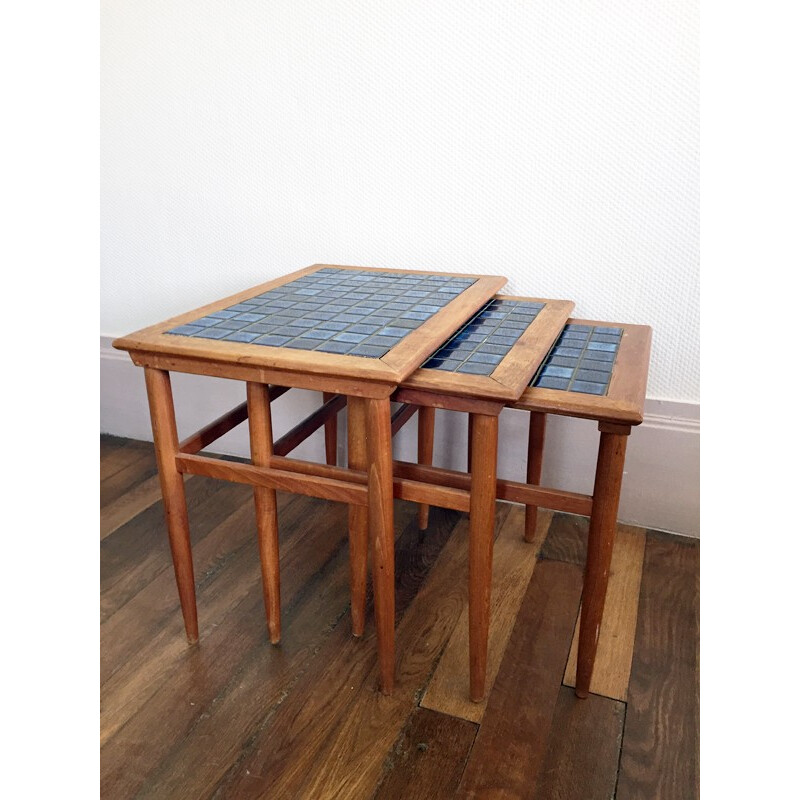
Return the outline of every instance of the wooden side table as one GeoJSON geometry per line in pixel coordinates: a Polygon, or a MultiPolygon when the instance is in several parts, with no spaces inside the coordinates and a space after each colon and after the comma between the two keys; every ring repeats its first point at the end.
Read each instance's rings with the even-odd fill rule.
{"type": "Polygon", "coordinates": [[[390,397],[396,386],[481,308],[505,282],[505,277],[315,265],[115,340],[113,346],[129,352],[135,365],[144,367],[155,446],[172,556],[187,636],[191,644],[199,639],[193,568],[183,477],[184,472],[253,485],[268,625],[272,642],[280,639],[280,591],[275,490],[280,489],[348,503],[366,531],[371,544],[381,687],[388,694],[394,682],[394,548],[390,397]],[[270,408],[270,383],[273,396],[291,386],[346,396],[363,433],[358,470],[290,459],[274,452],[270,408]],[[246,381],[248,402],[179,443],[169,373],[175,371],[246,381]],[[197,453],[249,416],[252,464],[231,463],[197,453]]]}

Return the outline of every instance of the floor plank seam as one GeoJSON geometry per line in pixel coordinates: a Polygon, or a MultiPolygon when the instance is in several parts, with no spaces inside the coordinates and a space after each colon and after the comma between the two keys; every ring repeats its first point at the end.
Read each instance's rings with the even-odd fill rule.
{"type": "Polygon", "coordinates": [[[616,800],[618,789],[621,770],[622,754],[623,754],[628,710],[628,703],[624,701],[622,733],[620,739],[620,743],[618,755],[615,781],[613,794],[611,800],[616,800]]]}

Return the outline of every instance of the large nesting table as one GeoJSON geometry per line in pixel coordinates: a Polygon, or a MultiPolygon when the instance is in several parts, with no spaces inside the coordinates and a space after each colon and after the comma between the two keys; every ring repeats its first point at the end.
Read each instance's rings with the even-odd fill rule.
{"type": "MultiPolygon", "coordinates": [[[[195,643],[199,637],[191,547],[183,475],[191,473],[253,485],[268,628],[273,643],[280,639],[280,591],[275,489],[349,503],[358,528],[367,531],[373,557],[373,580],[381,689],[390,693],[394,679],[394,557],[393,494],[420,502],[428,496],[414,481],[394,482],[392,469],[390,397],[400,383],[494,296],[505,282],[505,277],[315,265],[115,340],[113,346],[129,352],[134,363],[144,369],[156,453],[172,557],[188,642],[195,643]],[[290,387],[319,390],[327,395],[325,412],[315,416],[318,424],[336,410],[336,395],[346,397],[361,432],[359,470],[316,464],[279,455],[273,441],[270,400],[290,387]],[[170,380],[173,371],[245,381],[248,401],[179,443],[170,380]],[[201,450],[249,416],[251,464],[239,464],[198,454],[201,450]]],[[[296,435],[295,441],[314,426],[314,420],[296,435]]]]}

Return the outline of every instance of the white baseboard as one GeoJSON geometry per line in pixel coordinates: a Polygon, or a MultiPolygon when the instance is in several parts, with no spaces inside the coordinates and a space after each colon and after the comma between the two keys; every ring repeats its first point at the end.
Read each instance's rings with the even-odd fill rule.
{"type": "MultiPolygon", "coordinates": [[[[632,431],[628,446],[619,515],[622,522],[695,537],[699,536],[699,404],[647,399],[644,422],[632,431]]],[[[142,440],[152,440],[142,369],[134,367],[127,354],[110,348],[111,337],[101,337],[100,349],[101,387],[101,432],[142,440]]],[[[551,415],[548,420],[543,477],[543,485],[587,493],[592,491],[598,436],[597,423],[551,415]]],[[[240,382],[175,373],[172,380],[180,437],[187,436],[245,399],[244,385],[240,382]]],[[[527,413],[508,409],[501,415],[498,474],[511,479],[524,480],[527,436],[527,413]]],[[[463,470],[466,460],[466,415],[440,410],[437,414],[434,463],[444,467],[463,470]]],[[[318,406],[320,393],[295,389],[275,402],[273,413],[275,436],[280,436],[318,406]]],[[[214,452],[249,457],[247,426],[240,426],[214,443],[214,452]]],[[[416,417],[403,428],[395,440],[395,457],[414,462],[416,455],[416,417]]],[[[300,458],[320,459],[323,447],[322,431],[318,431],[294,452],[300,458]]],[[[342,452],[346,438],[340,414],[339,448],[342,452]]]]}

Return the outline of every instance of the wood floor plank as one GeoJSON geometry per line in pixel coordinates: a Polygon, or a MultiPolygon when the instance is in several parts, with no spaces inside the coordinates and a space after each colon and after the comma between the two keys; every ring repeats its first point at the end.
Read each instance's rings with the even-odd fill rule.
{"type": "Polygon", "coordinates": [[[563,561],[584,566],[586,560],[587,544],[589,521],[587,517],[557,512],[553,517],[547,536],[541,550],[541,559],[563,561]]]}
{"type": "MultiPolygon", "coordinates": [[[[158,474],[154,474],[137,485],[101,509],[100,520],[101,541],[126,523],[161,499],[161,488],[158,474]]],[[[185,480],[187,484],[194,476],[186,476],[185,480]]]]}
{"type": "Polygon", "coordinates": [[[486,681],[486,698],[481,704],[470,701],[467,678],[469,661],[469,630],[468,609],[464,609],[420,704],[424,707],[477,723],[482,719],[490,693],[521,604],[538,558],[538,553],[545,538],[553,515],[552,511],[543,510],[538,514],[536,540],[530,543],[524,540],[524,507],[513,506],[497,537],[494,549],[491,600],[491,611],[486,681]]]}
{"type": "MultiPolygon", "coordinates": [[[[226,737],[217,706],[234,697],[233,715],[228,721],[238,748],[247,715],[262,715],[280,700],[298,671],[344,613],[348,599],[346,517],[338,508],[323,508],[317,516],[304,502],[307,527],[295,519],[294,546],[282,554],[282,615],[285,621],[283,642],[277,647],[269,643],[266,629],[257,550],[254,542],[234,563],[228,565],[215,582],[217,614],[212,628],[196,647],[183,646],[175,658],[169,641],[163,659],[172,662],[159,685],[100,751],[103,797],[130,797],[135,792],[159,797],[204,796],[213,788],[213,782],[198,793],[183,794],[181,772],[176,767],[176,754],[189,752],[201,770],[220,766],[216,759],[221,757],[223,772],[229,762],[224,760],[226,737]],[[333,526],[320,524],[321,517],[332,514],[338,512],[333,526]]],[[[314,506],[334,506],[317,500],[314,506]]]]}
{"type": "MultiPolygon", "coordinates": [[[[131,626],[133,636],[139,639],[139,645],[131,652],[126,646],[120,667],[111,674],[102,686],[101,701],[101,742],[107,741],[141,708],[186,658],[187,648],[182,619],[177,603],[171,614],[157,614],[164,597],[173,603],[176,594],[172,570],[164,570],[161,586],[152,582],[141,594],[143,603],[137,603],[139,610],[146,602],[156,605],[156,623],[147,631],[152,619],[146,612],[141,620],[135,620],[136,607],[114,626],[114,635],[124,634],[126,620],[131,626]]],[[[196,586],[201,621],[201,640],[227,619],[229,614],[260,581],[253,506],[252,499],[223,522],[211,535],[213,543],[223,536],[230,541],[220,569],[213,565],[196,586]]],[[[289,503],[284,515],[288,534],[281,543],[281,564],[284,570],[297,569],[295,562],[303,558],[310,564],[319,562],[316,550],[312,559],[302,549],[302,543],[323,553],[329,550],[318,541],[309,542],[310,533],[318,534],[323,542],[329,539],[337,543],[342,536],[341,519],[337,519],[339,526],[331,529],[326,526],[331,520],[331,510],[323,503],[310,508],[302,504],[289,503]],[[306,528],[300,523],[301,519],[311,527],[306,528]],[[300,544],[300,554],[295,553],[300,544]]],[[[264,611],[257,618],[261,624],[258,630],[264,629],[264,611]]],[[[284,604],[291,597],[284,591],[284,604]]],[[[306,575],[304,566],[298,574],[306,575]]]]}
{"type": "MultiPolygon", "coordinates": [[[[239,800],[265,796],[301,798],[368,798],[381,777],[385,757],[405,724],[467,600],[467,543],[468,521],[462,517],[455,529],[426,535],[420,548],[410,554],[418,560],[397,570],[406,574],[406,582],[399,584],[397,599],[399,623],[396,633],[398,659],[394,692],[389,698],[377,691],[378,678],[374,626],[368,626],[363,643],[343,642],[340,637],[331,637],[320,665],[325,669],[305,678],[276,713],[273,721],[260,734],[247,758],[240,763],[218,790],[218,797],[235,797],[239,800]]],[[[498,505],[498,524],[502,524],[507,511],[498,505]]],[[[431,508],[431,524],[441,510],[431,508]]]]}
{"type": "Polygon", "coordinates": [[[110,476],[103,478],[101,471],[100,494],[100,505],[101,509],[118,500],[143,481],[157,474],[157,467],[154,452],[152,448],[148,451],[139,451],[127,464],[120,469],[113,472],[110,476]]]}
{"type": "Polygon", "coordinates": [[[625,703],[602,697],[591,695],[583,700],[577,698],[571,688],[561,686],[550,730],[548,750],[543,762],[535,791],[531,796],[536,800],[607,800],[614,796],[625,715],[625,703]]]}
{"type": "MultiPolygon", "coordinates": [[[[238,770],[257,741],[279,759],[297,727],[301,726],[304,716],[331,685],[320,678],[320,674],[331,667],[331,659],[337,659],[340,666],[349,659],[348,667],[356,673],[367,675],[376,662],[374,634],[370,623],[363,641],[351,636],[347,602],[349,591],[347,553],[343,545],[337,565],[336,579],[331,575],[315,577],[319,587],[307,593],[316,598],[336,585],[342,599],[338,605],[326,600],[325,608],[340,608],[337,625],[330,624],[325,628],[326,640],[319,636],[296,652],[297,643],[286,631],[281,649],[287,648],[287,656],[273,665],[267,675],[262,659],[256,659],[237,672],[235,682],[218,694],[208,715],[198,721],[143,788],[141,796],[172,797],[178,792],[193,797],[208,797],[233,763],[238,770]],[[277,719],[280,735],[277,739],[272,732],[277,719]],[[280,677],[281,667],[286,674],[280,677]]],[[[438,550],[451,532],[457,515],[447,512],[431,517],[434,529],[420,546],[416,522],[416,506],[403,502],[395,515],[404,528],[405,551],[417,555],[416,561],[424,565],[426,547],[438,550]]],[[[244,796],[238,788],[224,787],[214,796],[239,797],[244,796]]],[[[312,715],[319,736],[326,737],[329,729],[317,715],[312,715]]],[[[319,607],[306,612],[307,626],[318,624],[319,607]]],[[[270,783],[269,796],[295,796],[280,789],[277,783],[270,783]]],[[[335,699],[345,704],[353,695],[349,684],[342,687],[345,696],[335,699]]],[[[347,684],[346,669],[335,670],[338,678],[347,684]]],[[[292,766],[297,764],[296,749],[287,755],[292,766]]],[[[315,504],[320,502],[303,498],[304,503],[315,504]]],[[[401,589],[399,605],[403,603],[401,589]]]]}
{"type": "Polygon", "coordinates": [[[422,708],[418,708],[413,713],[409,722],[392,749],[386,765],[383,779],[374,796],[374,800],[451,800],[457,787],[477,732],[477,724],[422,708]]]}
{"type": "MultiPolygon", "coordinates": [[[[639,594],[646,537],[644,529],[631,526],[619,525],[611,563],[604,613],[590,689],[593,693],[623,701],[627,700],[627,694],[634,644],[639,601],[639,594]]],[[[579,626],[576,626],[563,684],[575,687],[579,626]]]]}
{"type": "Polygon", "coordinates": [[[698,642],[699,612],[699,543],[648,531],[640,593],[640,601],[617,794],[618,800],[641,798],[651,800],[690,800],[699,796],[698,642]]]}
{"type": "Polygon", "coordinates": [[[456,797],[461,798],[525,798],[530,796],[548,751],[550,729],[561,687],[561,680],[579,607],[582,579],[581,569],[573,564],[547,560],[540,562],[536,567],[524,598],[456,797]]]}
{"type": "MultiPolygon", "coordinates": [[[[172,571],[172,563],[162,501],[161,499],[100,542],[101,584],[101,621],[105,621],[163,571],[172,571]]],[[[187,500],[193,547],[197,545],[207,534],[241,506],[245,499],[253,496],[249,487],[217,481],[209,478],[195,477],[187,486],[187,500]]]]}
{"type": "Polygon", "coordinates": [[[154,453],[152,443],[144,442],[105,435],[100,436],[100,477],[101,481],[109,478],[121,469],[125,468],[146,453],[154,453]]]}

